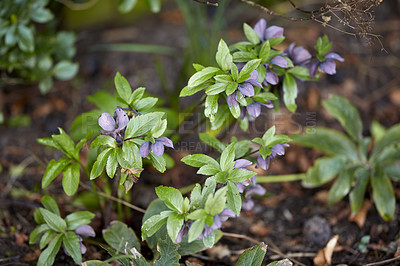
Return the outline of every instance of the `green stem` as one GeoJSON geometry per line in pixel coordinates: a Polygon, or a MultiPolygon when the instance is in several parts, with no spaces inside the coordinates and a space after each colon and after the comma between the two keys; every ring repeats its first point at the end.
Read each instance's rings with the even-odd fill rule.
{"type": "Polygon", "coordinates": [[[306,175],[305,173],[302,173],[298,174],[281,175],[265,176],[257,176],[256,180],[258,184],[259,183],[268,183],[283,182],[287,182],[303,180],[305,179],[306,175]]]}

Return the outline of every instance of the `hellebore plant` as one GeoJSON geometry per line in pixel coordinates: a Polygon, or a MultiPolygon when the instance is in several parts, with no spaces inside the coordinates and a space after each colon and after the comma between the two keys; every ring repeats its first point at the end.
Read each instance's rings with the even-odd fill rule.
{"type": "MultiPolygon", "coordinates": [[[[254,166],[267,170],[272,159],[285,154],[285,148],[291,140],[287,135],[276,134],[274,125],[262,135],[251,140],[231,138],[230,143],[223,143],[209,132],[200,133],[199,138],[221,154],[214,157],[204,154],[190,154],[180,160],[189,166],[199,168],[196,174],[207,176],[203,184],[196,183],[188,196],[173,187],[159,186],[154,189],[158,198],[147,207],[142,222],[141,237],[154,252],[154,260],[149,262],[141,254],[141,245],[132,229],[120,222],[113,222],[103,233],[109,254],[124,265],[165,265],[178,264],[181,256],[192,254],[213,246],[222,236],[223,221],[240,215],[242,209],[252,210],[256,196],[263,196],[266,191],[257,181],[257,174],[247,167],[254,166]]],[[[181,137],[178,130],[182,120],[179,115],[170,110],[156,106],[158,98],[145,96],[145,88],[132,89],[127,80],[117,72],[114,80],[116,91],[116,96],[100,92],[88,98],[100,108],[77,117],[72,127],[75,131],[81,123],[84,128],[76,136],[87,134],[77,144],[60,128],[60,134],[47,138],[38,139],[39,143],[58,149],[66,155],[60,159],[50,161],[42,180],[42,188],[49,186],[59,173],[63,172],[62,184],[67,195],[75,195],[81,182],[81,170],[95,189],[99,189],[93,180],[101,178],[106,192],[114,191],[110,198],[122,197],[122,187],[127,193],[139,179],[147,163],[162,173],[175,164],[164,148],[174,148],[174,142],[181,137]],[[92,136],[88,160],[81,160],[80,151],[92,136]],[[111,189],[110,178],[118,189],[111,189]],[[98,122],[89,124],[83,122],[93,120],[98,122]]],[[[233,120],[237,120],[243,130],[247,130],[250,121],[254,121],[261,113],[261,106],[279,108],[280,97],[291,112],[296,110],[297,80],[313,80],[310,74],[309,65],[312,61],[311,55],[304,48],[291,46],[286,50],[279,50],[275,47],[284,41],[283,28],[273,26],[267,27],[266,20],[259,20],[254,29],[244,23],[244,32],[248,40],[228,46],[221,38],[215,58],[218,67],[194,64],[196,72],[181,91],[180,97],[189,96],[202,91],[202,101],[198,106],[210,123],[213,134],[220,132],[233,120]]],[[[37,241],[41,233],[46,232],[41,241],[41,248],[48,244],[43,256],[51,254],[53,261],[62,241],[66,251],[78,263],[82,262],[81,253],[84,249],[80,236],[94,235],[88,224],[94,215],[87,212],[69,215],[63,220],[55,208],[46,199],[43,203],[48,210],[42,208],[36,212],[38,227],[31,235],[32,243],[37,241]],[[70,237],[73,241],[73,249],[69,243],[70,237]],[[74,221],[75,216],[83,219],[74,221]]],[[[265,245],[261,244],[243,253],[238,262],[239,265],[261,265],[266,252],[265,245]]],[[[332,44],[324,37],[318,39],[317,50],[320,70],[326,71],[324,64],[331,64],[332,55],[325,55],[332,44]]],[[[39,259],[39,265],[44,265],[43,259],[39,259]]],[[[98,261],[87,261],[97,265],[98,261]]]]}

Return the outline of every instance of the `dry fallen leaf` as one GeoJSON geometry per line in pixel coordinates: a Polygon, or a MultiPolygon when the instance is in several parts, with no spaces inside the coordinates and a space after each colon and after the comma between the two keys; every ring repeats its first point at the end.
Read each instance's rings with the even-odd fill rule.
{"type": "Polygon", "coordinates": [[[227,256],[228,257],[230,257],[231,253],[227,245],[216,245],[211,248],[206,250],[207,254],[212,258],[216,258],[221,259],[227,256]]]}
{"type": "Polygon", "coordinates": [[[332,260],[332,256],[339,237],[339,235],[334,235],[329,241],[325,247],[325,248],[319,251],[316,257],[314,257],[314,261],[313,259],[315,265],[320,266],[331,265],[332,260]]]}
{"type": "Polygon", "coordinates": [[[365,200],[362,206],[359,210],[355,215],[349,217],[349,221],[354,222],[358,225],[359,228],[361,228],[364,226],[367,215],[368,212],[372,204],[371,201],[367,200],[365,200]]]}
{"type": "Polygon", "coordinates": [[[18,233],[16,233],[15,236],[17,245],[20,246],[25,246],[27,241],[29,238],[26,234],[18,233]]]}
{"type": "Polygon", "coordinates": [[[270,227],[267,227],[261,222],[254,224],[249,227],[249,231],[253,234],[259,236],[264,237],[268,235],[271,229],[270,227]]]}

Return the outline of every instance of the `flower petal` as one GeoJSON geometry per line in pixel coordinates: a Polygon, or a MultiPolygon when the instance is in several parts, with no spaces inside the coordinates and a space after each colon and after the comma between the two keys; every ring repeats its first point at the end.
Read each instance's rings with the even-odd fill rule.
{"type": "Polygon", "coordinates": [[[156,154],[158,156],[162,156],[164,152],[164,145],[163,143],[156,140],[156,142],[152,144],[151,145],[151,149],[153,150],[154,154],[156,154]]]}
{"type": "Polygon", "coordinates": [[[244,159],[239,159],[235,161],[234,164],[234,168],[243,168],[249,166],[253,164],[251,161],[244,159]]]}
{"type": "Polygon", "coordinates": [[[115,128],[115,122],[112,116],[108,113],[105,112],[101,114],[98,120],[98,123],[104,130],[109,131],[113,131],[115,128]]]}
{"type": "Polygon", "coordinates": [[[116,119],[118,127],[119,130],[124,129],[127,125],[129,121],[129,117],[128,116],[125,112],[121,107],[116,107],[115,112],[116,119]]]}
{"type": "Polygon", "coordinates": [[[265,194],[266,192],[265,188],[258,184],[255,185],[251,187],[246,190],[246,196],[252,195],[256,194],[254,195],[259,195],[261,196],[265,194]]]}
{"type": "Polygon", "coordinates": [[[245,188],[247,187],[243,184],[241,183],[235,183],[235,185],[236,185],[239,192],[239,193],[243,193],[245,188]]]}
{"type": "Polygon", "coordinates": [[[249,83],[245,82],[241,84],[239,84],[238,88],[241,93],[245,96],[250,96],[248,97],[254,96],[254,89],[252,85],[249,83]]]}
{"type": "Polygon", "coordinates": [[[330,53],[326,55],[325,58],[326,59],[333,59],[337,60],[341,62],[344,62],[344,58],[342,58],[339,54],[335,53],[330,53]]]}
{"type": "Polygon", "coordinates": [[[258,80],[258,78],[259,76],[257,71],[255,70],[254,70],[250,73],[250,77],[246,80],[258,80]]]}
{"type": "Polygon", "coordinates": [[[81,242],[80,241],[80,246],[81,254],[85,254],[87,250],[86,246],[81,242]]]}
{"type": "Polygon", "coordinates": [[[81,236],[86,237],[95,237],[96,234],[95,233],[94,229],[89,225],[79,225],[75,231],[75,233],[81,236]]]}
{"type": "Polygon", "coordinates": [[[332,75],[336,73],[336,64],[334,60],[332,59],[328,59],[320,64],[320,69],[324,72],[330,75],[332,75]]]}
{"type": "Polygon", "coordinates": [[[268,108],[273,108],[274,106],[272,102],[268,100],[266,103],[261,103],[260,101],[260,104],[268,108]]]}
{"type": "Polygon", "coordinates": [[[270,158],[268,156],[264,159],[260,154],[257,159],[257,165],[263,169],[266,170],[269,168],[270,160],[270,158]]]}
{"type": "Polygon", "coordinates": [[[169,138],[165,137],[160,137],[156,139],[156,142],[160,142],[164,144],[163,145],[167,147],[174,148],[173,143],[169,138]]]}
{"type": "Polygon", "coordinates": [[[269,26],[265,31],[265,38],[266,40],[274,38],[281,37],[283,36],[284,29],[282,27],[274,26],[269,26]]]}
{"type": "Polygon", "coordinates": [[[250,115],[255,118],[259,116],[261,112],[261,107],[260,103],[256,102],[254,103],[253,103],[247,106],[247,110],[249,114],[250,115]]]}
{"type": "Polygon", "coordinates": [[[221,219],[222,222],[226,221],[229,218],[236,217],[236,215],[231,209],[225,208],[219,215],[221,219]]]}
{"type": "Polygon", "coordinates": [[[232,105],[237,106],[239,104],[236,98],[236,92],[233,93],[227,96],[227,103],[230,108],[232,105]]]}
{"type": "Polygon", "coordinates": [[[217,229],[221,228],[222,224],[222,222],[219,215],[215,215],[214,217],[214,221],[211,227],[213,229],[217,229]]]}
{"type": "Polygon", "coordinates": [[[265,40],[264,38],[264,34],[266,29],[267,23],[265,19],[262,18],[255,24],[254,29],[256,32],[258,36],[261,41],[261,42],[265,40]]]}
{"type": "Polygon", "coordinates": [[[291,58],[294,64],[297,65],[304,63],[312,57],[310,53],[306,49],[301,46],[297,46],[299,47],[294,48],[292,52],[291,58]]]}
{"type": "Polygon", "coordinates": [[[267,69],[265,79],[266,82],[272,85],[274,85],[278,84],[279,80],[279,77],[276,75],[277,74],[268,68],[267,69]]]}
{"type": "Polygon", "coordinates": [[[150,141],[146,141],[148,142],[145,142],[141,145],[140,150],[140,154],[143,158],[147,157],[150,152],[150,146],[151,142],[150,141]]]}
{"type": "Polygon", "coordinates": [[[285,154],[285,150],[283,145],[281,144],[277,144],[272,147],[272,151],[276,153],[276,154],[281,156],[285,154]]]}
{"type": "Polygon", "coordinates": [[[282,56],[278,55],[279,56],[275,56],[270,62],[270,64],[276,65],[283,68],[288,66],[287,60],[282,56]]]}
{"type": "Polygon", "coordinates": [[[319,62],[315,62],[308,66],[309,70],[310,68],[310,78],[313,79],[314,79],[314,78],[317,73],[319,64],[321,63],[319,62]]]}
{"type": "Polygon", "coordinates": [[[254,207],[254,203],[252,199],[249,197],[245,198],[244,197],[242,204],[242,209],[246,210],[250,210],[254,207]]]}

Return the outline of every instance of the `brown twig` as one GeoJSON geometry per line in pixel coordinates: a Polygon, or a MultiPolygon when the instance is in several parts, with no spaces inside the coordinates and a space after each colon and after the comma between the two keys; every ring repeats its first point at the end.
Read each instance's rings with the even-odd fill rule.
{"type": "MultiPolygon", "coordinates": [[[[101,196],[114,201],[117,202],[118,202],[130,208],[139,212],[144,213],[146,212],[146,210],[136,206],[130,203],[112,196],[106,194],[100,191],[97,191],[96,193],[101,196]]],[[[80,184],[83,188],[88,190],[92,190],[91,188],[82,182],[80,182],[80,184]]]]}
{"type": "MultiPolygon", "coordinates": [[[[255,239],[245,235],[233,233],[223,232],[223,236],[229,237],[236,238],[244,239],[256,244],[260,246],[261,242],[255,239]]],[[[306,265],[289,256],[288,255],[283,253],[277,248],[268,247],[268,249],[277,254],[283,257],[288,258],[297,264],[302,266],[306,266],[306,265]]]]}
{"type": "Polygon", "coordinates": [[[199,3],[208,5],[218,7],[219,4],[214,2],[205,1],[199,0],[194,0],[194,1],[199,3]]]}
{"type": "Polygon", "coordinates": [[[397,260],[400,260],[400,256],[399,256],[389,259],[377,262],[366,264],[366,266],[373,266],[386,264],[397,260]]]}

